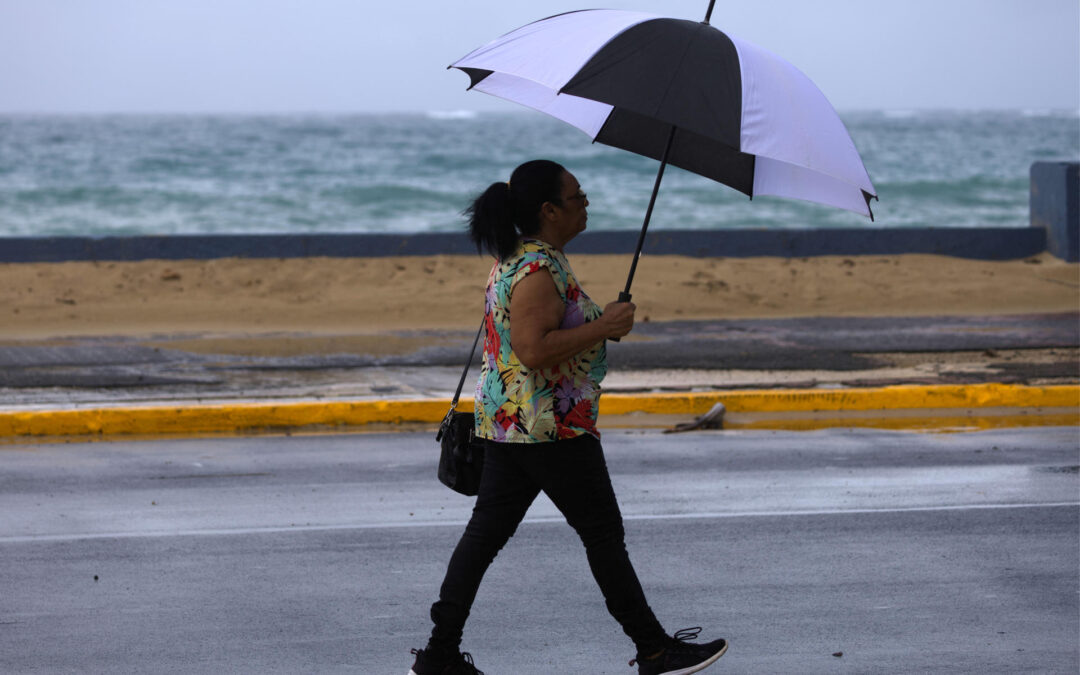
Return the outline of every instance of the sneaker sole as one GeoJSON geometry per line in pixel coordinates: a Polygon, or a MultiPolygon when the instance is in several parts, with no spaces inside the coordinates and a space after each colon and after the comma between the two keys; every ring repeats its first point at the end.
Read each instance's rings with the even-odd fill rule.
{"type": "Polygon", "coordinates": [[[728,651],[729,644],[725,642],[724,646],[715,654],[699,664],[687,668],[671,671],[666,671],[659,675],[689,675],[703,670],[714,663],[728,651]]]}

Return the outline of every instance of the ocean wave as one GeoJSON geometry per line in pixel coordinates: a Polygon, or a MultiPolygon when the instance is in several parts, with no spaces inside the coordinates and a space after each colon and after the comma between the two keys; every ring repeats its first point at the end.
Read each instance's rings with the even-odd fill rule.
{"type": "Polygon", "coordinates": [[[1080,108],[1076,109],[1024,109],[1019,112],[1024,117],[1032,117],[1036,118],[1047,117],[1058,117],[1075,119],[1080,117],[1080,108]]]}
{"type": "Polygon", "coordinates": [[[6,194],[0,194],[0,203],[9,202],[14,206],[33,208],[45,208],[84,205],[101,208],[138,205],[145,196],[135,191],[113,186],[105,187],[74,187],[15,190],[6,194]]]}
{"type": "MultiPolygon", "coordinates": [[[[574,128],[536,113],[477,113],[449,110],[407,115],[211,117],[41,117],[0,116],[0,236],[285,232],[395,232],[456,231],[462,226],[461,211],[474,196],[495,181],[506,179],[517,164],[540,156],[559,161],[573,171],[590,197],[590,230],[639,229],[658,166],[657,161],[594,143],[574,128]]],[[[925,226],[970,227],[986,224],[1027,225],[1029,168],[1033,161],[1080,157],[1080,132],[1073,113],[1025,116],[1021,111],[991,112],[860,111],[844,117],[881,198],[872,205],[878,226],[925,226]]],[[[651,226],[660,229],[870,226],[860,215],[818,205],[766,197],[751,199],[727,187],[673,167],[665,175],[651,226]]]]}
{"type": "Polygon", "coordinates": [[[427,118],[435,120],[472,120],[478,118],[478,113],[471,110],[433,110],[426,113],[427,118]]]}

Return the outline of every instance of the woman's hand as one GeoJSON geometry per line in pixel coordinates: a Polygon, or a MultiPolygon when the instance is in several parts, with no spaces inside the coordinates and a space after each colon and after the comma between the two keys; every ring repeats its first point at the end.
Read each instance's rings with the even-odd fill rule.
{"type": "Polygon", "coordinates": [[[601,316],[597,321],[602,322],[605,328],[607,339],[620,338],[628,334],[633,328],[636,306],[631,302],[613,302],[606,305],[601,316]]]}

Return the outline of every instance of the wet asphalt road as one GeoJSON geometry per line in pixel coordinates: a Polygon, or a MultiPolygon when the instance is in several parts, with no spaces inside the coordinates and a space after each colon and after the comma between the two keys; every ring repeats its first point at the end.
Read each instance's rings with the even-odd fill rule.
{"type": "MultiPolygon", "coordinates": [[[[611,432],[605,438],[609,464],[627,521],[628,545],[654,609],[670,630],[703,624],[703,638],[729,637],[732,650],[709,673],[1077,672],[1080,662],[1080,483],[1077,428],[1050,428],[939,435],[872,431],[659,433],[611,432]]],[[[410,647],[422,647],[429,625],[426,614],[471,504],[434,481],[434,442],[427,433],[0,446],[0,673],[407,673],[410,647]]],[[[631,645],[606,613],[578,542],[547,500],[541,499],[488,574],[466,633],[465,646],[488,674],[630,673],[631,645]]]]}

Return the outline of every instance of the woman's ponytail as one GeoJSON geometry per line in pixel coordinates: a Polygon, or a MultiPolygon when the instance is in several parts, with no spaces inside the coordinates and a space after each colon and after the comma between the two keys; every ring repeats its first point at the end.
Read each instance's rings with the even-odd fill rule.
{"type": "Polygon", "coordinates": [[[484,250],[501,260],[505,260],[517,250],[520,236],[535,235],[540,230],[539,211],[544,202],[560,203],[562,175],[566,170],[557,163],[547,160],[533,160],[516,167],[509,182],[492,183],[464,212],[469,221],[469,233],[479,252],[484,250]]]}
{"type": "Polygon", "coordinates": [[[512,199],[510,184],[502,181],[491,185],[466,209],[465,214],[469,219],[469,229],[470,237],[477,246],[478,251],[484,250],[501,260],[512,254],[518,245],[518,234],[514,225],[514,211],[511,203],[512,199]]]}

